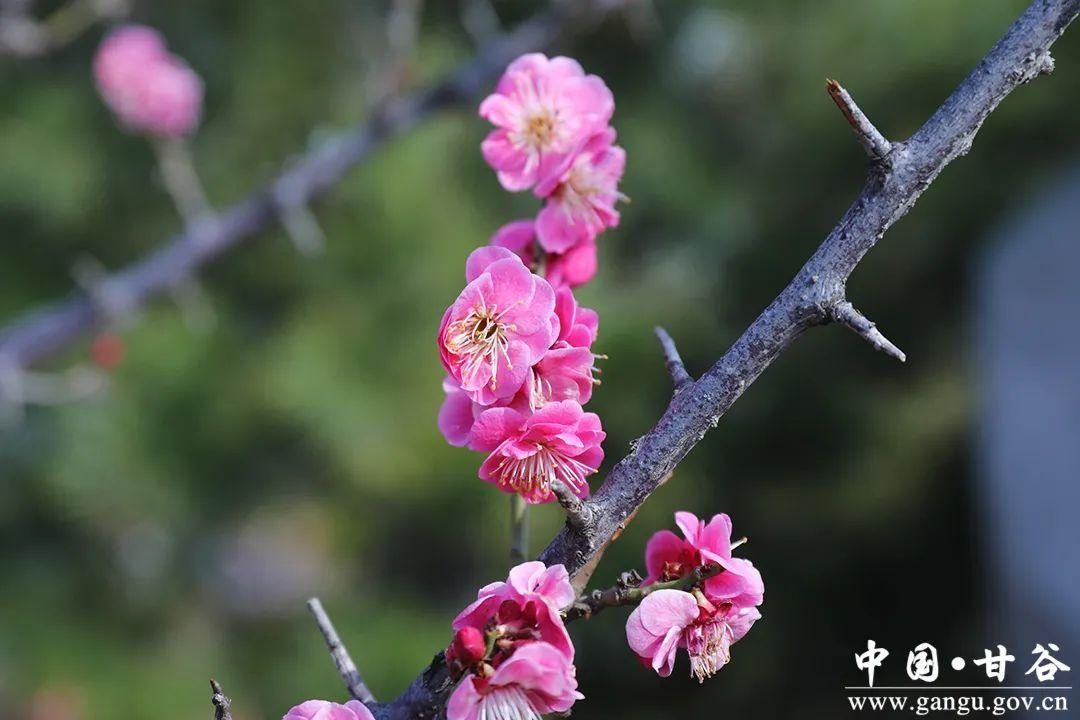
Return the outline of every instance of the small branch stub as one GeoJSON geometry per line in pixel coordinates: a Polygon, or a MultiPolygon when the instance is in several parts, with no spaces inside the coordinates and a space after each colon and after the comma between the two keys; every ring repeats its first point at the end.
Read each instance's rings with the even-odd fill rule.
{"type": "Polygon", "coordinates": [[[833,319],[851,330],[868,342],[876,349],[902,362],[906,362],[906,355],[877,329],[876,324],[871,321],[863,315],[849,302],[845,301],[836,306],[832,313],[833,319]]]}
{"type": "Polygon", "coordinates": [[[570,488],[563,482],[557,480],[552,483],[552,491],[560,505],[566,513],[568,522],[571,527],[584,528],[591,522],[592,513],[586,502],[576,496],[570,488]]]}
{"type": "Polygon", "coordinates": [[[676,391],[693,382],[693,378],[686,369],[673,339],[664,328],[657,326],[654,331],[661,345],[665,361],[665,365],[675,386],[676,391]]]}
{"type": "Polygon", "coordinates": [[[355,699],[366,704],[373,703],[376,699],[364,682],[356,666],[336,631],[320,600],[316,598],[312,598],[306,603],[323,636],[332,658],[351,696],[355,699]]]}
{"type": "Polygon", "coordinates": [[[221,685],[215,680],[211,678],[210,683],[212,691],[212,696],[211,701],[214,708],[214,720],[232,720],[231,711],[231,702],[230,698],[224,695],[221,685]]]}
{"type": "Polygon", "coordinates": [[[858,106],[848,92],[836,81],[832,79],[827,79],[826,84],[827,91],[842,113],[870,157],[876,160],[885,158],[890,152],[892,148],[891,144],[878,130],[858,106]]]}

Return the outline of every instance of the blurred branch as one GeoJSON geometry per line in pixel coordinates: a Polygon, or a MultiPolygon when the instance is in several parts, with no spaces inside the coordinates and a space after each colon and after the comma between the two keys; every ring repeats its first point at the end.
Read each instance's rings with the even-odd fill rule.
{"type": "Polygon", "coordinates": [[[211,701],[215,711],[214,716],[215,720],[232,720],[231,711],[231,702],[230,698],[224,695],[221,685],[215,680],[211,678],[210,683],[212,691],[212,696],[211,701]]]}
{"type": "MultiPolygon", "coordinates": [[[[763,371],[807,329],[845,316],[846,282],[862,258],[897,220],[907,213],[945,166],[969,150],[975,135],[988,116],[1012,90],[1053,68],[1048,49],[1080,12],[1080,0],[1035,0],[931,118],[908,141],[891,143],[885,162],[873,162],[861,193],[828,236],[780,295],[763,311],[710,370],[675,395],[655,427],[631,445],[631,450],[611,471],[593,498],[583,503],[589,510],[588,522],[569,521],[538,558],[549,565],[564,564],[579,591],[587,582],[599,559],[645,501],[763,371]]],[[[452,687],[441,654],[395,702],[375,707],[378,720],[403,720],[436,716],[452,687]]]]}
{"type": "Polygon", "coordinates": [[[126,16],[130,9],[128,0],[70,0],[42,20],[38,20],[29,13],[29,2],[10,2],[0,6],[0,56],[27,57],[37,57],[70,44],[98,22],[117,19],[126,16]]]}
{"type": "Polygon", "coordinates": [[[306,603],[323,636],[332,658],[351,696],[355,699],[366,704],[375,702],[375,698],[364,682],[356,666],[318,598],[312,598],[306,603]]]}
{"type": "MultiPolygon", "coordinates": [[[[217,216],[216,222],[190,227],[146,257],[100,281],[98,288],[101,296],[110,298],[110,304],[100,304],[85,293],[30,311],[0,331],[0,366],[16,371],[64,350],[116,319],[115,307],[129,314],[173,288],[243,242],[275,225],[282,218],[290,218],[295,225],[297,207],[304,207],[336,186],[350,170],[362,163],[387,142],[406,133],[437,111],[472,100],[488,89],[509,62],[520,54],[547,46],[563,34],[580,30],[604,14],[590,3],[579,3],[575,8],[539,14],[506,35],[499,36],[441,82],[417,93],[384,102],[363,124],[316,147],[284,170],[278,177],[217,216]]],[[[604,0],[605,11],[613,0],[604,0]]]]}

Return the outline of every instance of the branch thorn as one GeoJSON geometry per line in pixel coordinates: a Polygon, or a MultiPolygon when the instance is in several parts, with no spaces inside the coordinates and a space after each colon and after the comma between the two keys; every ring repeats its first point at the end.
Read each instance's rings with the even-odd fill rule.
{"type": "Polygon", "coordinates": [[[871,158],[876,160],[885,158],[891,151],[892,145],[877,129],[855,102],[851,96],[836,80],[826,79],[826,85],[827,91],[857,136],[864,149],[871,158]]]}
{"type": "Polygon", "coordinates": [[[676,392],[694,381],[693,377],[686,371],[685,367],[674,341],[664,328],[657,326],[654,331],[661,345],[666,366],[674,384],[676,392]]]}
{"type": "Polygon", "coordinates": [[[876,324],[863,315],[847,300],[835,306],[832,312],[833,319],[847,327],[872,345],[878,350],[902,362],[906,361],[906,354],[890,341],[877,329],[876,324]]]}

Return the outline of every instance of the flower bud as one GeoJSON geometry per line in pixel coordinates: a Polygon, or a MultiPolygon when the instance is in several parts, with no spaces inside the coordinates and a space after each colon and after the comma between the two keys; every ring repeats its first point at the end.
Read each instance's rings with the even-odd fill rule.
{"type": "Polygon", "coordinates": [[[471,626],[466,626],[457,631],[449,649],[449,654],[464,667],[471,667],[484,658],[487,650],[485,637],[479,630],[471,626]]]}

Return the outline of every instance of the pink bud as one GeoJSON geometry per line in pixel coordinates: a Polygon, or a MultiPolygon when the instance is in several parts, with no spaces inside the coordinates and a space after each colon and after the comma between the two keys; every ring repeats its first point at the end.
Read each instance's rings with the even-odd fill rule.
{"type": "Polygon", "coordinates": [[[466,667],[471,667],[483,659],[487,651],[485,637],[477,628],[470,626],[464,626],[455,635],[450,650],[453,658],[466,667]]]}

